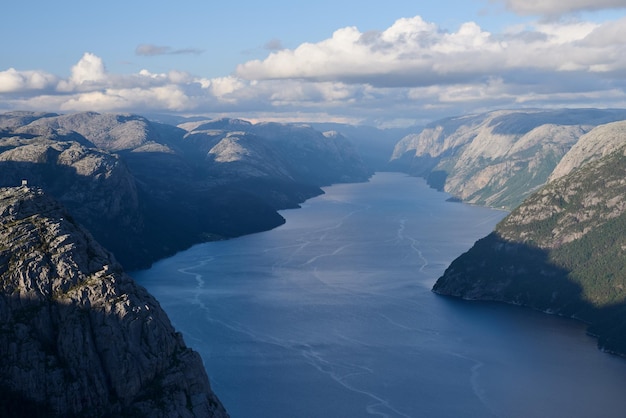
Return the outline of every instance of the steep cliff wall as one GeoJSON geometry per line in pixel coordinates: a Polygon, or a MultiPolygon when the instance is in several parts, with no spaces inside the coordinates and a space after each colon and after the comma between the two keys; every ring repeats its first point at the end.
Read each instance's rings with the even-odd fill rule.
{"type": "Polygon", "coordinates": [[[101,247],[86,230],[76,224],[69,213],[39,189],[17,187],[0,189],[0,371],[2,390],[0,412],[8,416],[66,416],[225,417],[226,413],[211,389],[199,355],[186,347],[180,334],[175,331],[156,300],[124,273],[111,254],[101,247]]]}

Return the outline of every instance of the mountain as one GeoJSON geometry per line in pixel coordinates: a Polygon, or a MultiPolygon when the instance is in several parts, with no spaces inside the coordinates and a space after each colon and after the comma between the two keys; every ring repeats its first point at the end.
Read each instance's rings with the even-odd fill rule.
{"type": "Polygon", "coordinates": [[[512,209],[545,183],[556,166],[575,143],[596,126],[619,120],[626,119],[626,112],[621,110],[575,109],[558,110],[503,110],[480,114],[449,118],[432,123],[419,132],[405,137],[396,144],[390,163],[394,168],[427,178],[430,185],[447,192],[468,203],[512,209]]]}
{"type": "Polygon", "coordinates": [[[340,123],[310,123],[312,127],[323,132],[337,132],[348,139],[353,145],[367,166],[372,168],[376,171],[384,171],[389,169],[389,159],[397,143],[399,138],[403,138],[411,132],[417,129],[416,127],[408,128],[379,128],[371,126],[361,125],[352,125],[340,123]]]}
{"type": "Polygon", "coordinates": [[[48,114],[30,122],[29,126],[44,126],[54,130],[63,130],[77,133],[85,137],[97,148],[109,151],[136,150],[142,147],[159,144],[161,148],[167,145],[168,141],[175,141],[177,131],[172,127],[169,131],[163,129],[166,125],[153,123],[141,116],[130,114],[102,114],[94,112],[86,112],[63,115],[48,114]]]}
{"type": "Polygon", "coordinates": [[[593,129],[588,133],[580,137],[577,142],[560,161],[548,179],[553,180],[561,177],[582,166],[588,162],[609,154],[624,145],[624,139],[626,136],[626,121],[619,121],[611,123],[603,124],[593,129]]]}
{"type": "Polygon", "coordinates": [[[267,122],[252,124],[248,122],[234,119],[221,119],[207,122],[194,122],[191,126],[187,124],[181,125],[191,128],[185,139],[191,141],[198,137],[204,137],[208,144],[214,145],[212,161],[234,162],[232,155],[226,158],[220,157],[232,149],[232,140],[229,146],[214,141],[236,136],[244,139],[249,146],[245,147],[245,152],[239,152],[236,158],[238,163],[249,166],[254,165],[265,173],[262,177],[290,178],[297,183],[316,185],[328,185],[338,182],[363,181],[371,175],[371,171],[363,162],[350,141],[342,135],[334,131],[324,133],[314,129],[308,125],[286,124],[267,122]],[[255,163],[251,164],[252,159],[256,159],[255,163]]]}
{"type": "Polygon", "coordinates": [[[132,240],[119,240],[120,230],[131,236],[141,233],[145,220],[140,210],[140,200],[138,186],[134,177],[119,156],[106,151],[90,148],[89,142],[83,137],[75,133],[64,131],[53,131],[47,128],[37,127],[24,127],[0,132],[0,187],[19,185],[22,180],[44,188],[64,204],[80,222],[90,230],[105,245],[112,245],[120,255],[132,254],[135,247],[132,240]]]}
{"type": "Polygon", "coordinates": [[[103,114],[88,112],[63,115],[48,113],[11,112],[0,115],[0,186],[16,186],[25,178],[32,185],[41,187],[64,204],[77,220],[88,228],[100,242],[112,251],[126,269],[145,268],[155,261],[200,242],[233,237],[269,229],[282,224],[285,220],[276,212],[281,209],[297,207],[299,203],[322,192],[321,187],[338,182],[366,180],[371,173],[347,139],[339,135],[326,135],[309,127],[284,124],[254,124],[236,119],[198,120],[181,125],[189,129],[151,121],[141,116],[129,114],[103,114]]]}
{"type": "Polygon", "coordinates": [[[2,394],[0,398],[0,416],[56,417],[146,416],[155,417],[227,417],[226,412],[211,389],[199,355],[185,346],[182,336],[175,331],[156,300],[124,273],[112,255],[101,247],[86,230],[76,223],[69,212],[38,187],[0,188],[0,327],[0,366],[2,394]]]}
{"type": "Polygon", "coordinates": [[[466,253],[455,259],[432,289],[437,293],[469,299],[507,302],[580,319],[590,324],[589,332],[598,337],[600,346],[605,350],[626,355],[626,213],[626,136],[617,137],[612,135],[623,130],[623,123],[598,127],[588,134],[563,158],[565,169],[543,188],[529,197],[500,223],[492,234],[480,240],[466,253]],[[598,147],[597,139],[606,147],[598,147]],[[571,161],[581,165],[573,168],[571,161]]]}

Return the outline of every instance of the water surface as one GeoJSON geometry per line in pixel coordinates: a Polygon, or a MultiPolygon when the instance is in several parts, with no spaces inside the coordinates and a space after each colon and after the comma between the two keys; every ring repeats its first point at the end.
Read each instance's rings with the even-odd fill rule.
{"type": "Polygon", "coordinates": [[[236,239],[199,245],[132,275],[158,299],[188,344],[202,355],[214,389],[233,417],[622,417],[626,409],[626,361],[597,351],[595,340],[587,336],[581,323],[510,306],[454,300],[433,294],[430,289],[450,262],[495,227],[503,212],[446,201],[447,195],[428,188],[422,180],[393,173],[378,173],[369,183],[337,185],[325,189],[326,193],[305,203],[302,208],[282,212],[287,224],[273,230],[236,239]]]}

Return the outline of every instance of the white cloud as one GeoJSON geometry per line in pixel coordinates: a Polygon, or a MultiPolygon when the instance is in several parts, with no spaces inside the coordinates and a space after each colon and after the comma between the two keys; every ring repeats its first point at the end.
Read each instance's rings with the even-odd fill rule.
{"type": "Polygon", "coordinates": [[[83,86],[90,89],[90,86],[101,84],[106,81],[107,77],[105,66],[101,58],[91,53],[85,53],[78,63],[72,67],[69,80],[62,80],[57,87],[59,91],[71,91],[75,89],[81,89],[83,86]]]}
{"type": "Polygon", "coordinates": [[[188,110],[194,107],[192,103],[192,99],[186,95],[182,89],[174,85],[166,85],[168,86],[156,87],[145,89],[138,88],[130,89],[109,89],[102,91],[94,91],[76,95],[63,102],[60,108],[63,111],[87,111],[96,109],[99,111],[113,111],[138,109],[149,110],[165,110],[177,112],[188,110]]]}
{"type": "Polygon", "coordinates": [[[617,9],[626,8],[626,0],[491,0],[503,2],[508,9],[520,15],[537,15],[558,16],[580,11],[594,11],[606,9],[617,9]]]}
{"type": "Polygon", "coordinates": [[[203,80],[204,88],[211,92],[212,95],[219,98],[225,98],[229,95],[233,93],[246,87],[246,85],[243,81],[238,78],[231,76],[226,77],[215,78],[210,80],[203,80]]]}
{"type": "Polygon", "coordinates": [[[101,58],[91,53],[85,53],[79,62],[74,66],[72,68],[70,80],[73,84],[78,85],[88,82],[96,82],[101,81],[106,78],[106,72],[104,64],[101,58]]]}
{"type": "Polygon", "coordinates": [[[263,60],[250,61],[239,66],[235,74],[216,78],[202,78],[183,71],[152,72],[148,68],[134,74],[111,74],[101,58],[91,53],[84,54],[72,69],[69,77],[61,79],[40,71],[19,71],[12,68],[0,72],[0,98],[3,107],[57,111],[127,111],[131,112],[164,111],[239,116],[237,117],[306,120],[325,116],[334,120],[361,120],[383,124],[395,121],[430,119],[496,107],[535,106],[581,106],[615,107],[624,105],[626,84],[626,18],[604,23],[593,23],[574,20],[543,21],[510,28],[500,33],[490,33],[474,22],[467,22],[450,32],[418,16],[400,19],[384,31],[361,32],[355,27],[340,28],[329,38],[317,43],[305,43],[294,49],[274,51],[263,60]]]}
{"type": "Polygon", "coordinates": [[[399,19],[386,31],[361,33],[356,27],[348,27],[336,31],[331,38],[315,44],[306,43],[293,50],[283,50],[272,53],[264,60],[253,60],[237,67],[238,76],[250,80],[295,79],[314,81],[333,81],[347,83],[366,83],[376,87],[408,87],[475,82],[490,77],[508,78],[509,73],[525,69],[548,71],[576,71],[593,72],[600,68],[616,68],[621,66],[626,34],[626,25],[608,23],[604,25],[586,22],[563,22],[543,23],[500,34],[493,34],[483,30],[474,22],[465,23],[455,32],[448,32],[418,16],[410,19],[399,19]],[[597,40],[593,43],[592,37],[609,42],[601,45],[601,55],[597,40]]]}
{"type": "Polygon", "coordinates": [[[4,71],[0,71],[0,94],[33,90],[43,90],[51,87],[55,85],[57,81],[56,76],[39,71],[18,71],[12,67],[4,71]]]}

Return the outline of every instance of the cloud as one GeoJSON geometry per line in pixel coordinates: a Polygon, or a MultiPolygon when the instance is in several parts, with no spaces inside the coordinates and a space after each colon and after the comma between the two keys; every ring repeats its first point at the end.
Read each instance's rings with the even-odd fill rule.
{"type": "Polygon", "coordinates": [[[139,56],[147,56],[170,55],[177,55],[196,54],[200,54],[204,52],[203,50],[190,48],[182,49],[174,49],[168,46],[161,46],[150,44],[139,44],[135,50],[135,54],[139,56]]]}
{"type": "Polygon", "coordinates": [[[165,85],[167,86],[154,87],[147,89],[136,88],[130,89],[109,89],[102,91],[94,91],[70,97],[59,106],[62,111],[90,111],[96,109],[99,111],[114,111],[135,109],[152,110],[164,110],[178,112],[187,110],[193,107],[191,98],[180,87],[173,85],[165,85]]]}
{"type": "Polygon", "coordinates": [[[586,11],[595,11],[607,9],[621,9],[626,8],[626,0],[533,0],[492,0],[502,2],[509,11],[522,15],[559,16],[575,12],[586,11]]]}
{"type": "Polygon", "coordinates": [[[449,32],[418,17],[400,19],[385,31],[361,33],[355,26],[339,29],[330,38],[315,44],[305,43],[295,49],[273,52],[265,60],[255,60],[239,65],[236,72],[243,79],[254,80],[301,79],[315,82],[332,81],[347,83],[365,83],[377,87],[413,87],[440,84],[472,83],[496,76],[506,79],[509,73],[524,69],[540,69],[547,72],[574,71],[593,72],[608,68],[622,68],[626,25],[611,23],[603,25],[586,22],[561,22],[540,24],[500,34],[493,34],[482,29],[474,22],[463,23],[455,32],[449,32]]]}
{"type": "Polygon", "coordinates": [[[163,55],[168,53],[172,48],[165,46],[160,46],[149,44],[142,44],[137,46],[135,51],[136,55],[143,56],[150,56],[163,55]]]}
{"type": "MultiPolygon", "coordinates": [[[[451,32],[418,16],[398,20],[386,30],[363,32],[354,27],[340,28],[329,38],[316,43],[305,43],[295,48],[275,50],[262,59],[242,63],[232,75],[209,78],[174,69],[167,72],[155,72],[145,69],[133,74],[113,74],[108,71],[102,59],[93,53],[85,53],[71,69],[69,77],[61,78],[39,71],[21,71],[11,68],[0,72],[0,101],[5,108],[54,111],[78,111],[171,112],[240,117],[254,119],[337,120],[391,125],[407,121],[422,122],[452,115],[496,108],[585,106],[590,107],[626,107],[626,18],[600,23],[571,20],[541,21],[509,28],[499,33],[488,32],[474,22],[466,22],[451,32]]],[[[143,54],[173,53],[168,47],[148,46],[143,54]]]]}
{"type": "Polygon", "coordinates": [[[86,83],[103,81],[106,77],[106,72],[104,64],[101,58],[91,53],[86,53],[76,65],[72,67],[70,81],[73,85],[80,85],[86,83]]]}
{"type": "Polygon", "coordinates": [[[0,94],[24,91],[44,90],[53,87],[57,82],[57,77],[41,71],[18,71],[12,67],[4,71],[0,71],[0,94]]]}
{"type": "Polygon", "coordinates": [[[264,49],[272,51],[276,51],[280,50],[285,49],[283,45],[281,40],[276,38],[269,41],[264,45],[264,49]]]}

